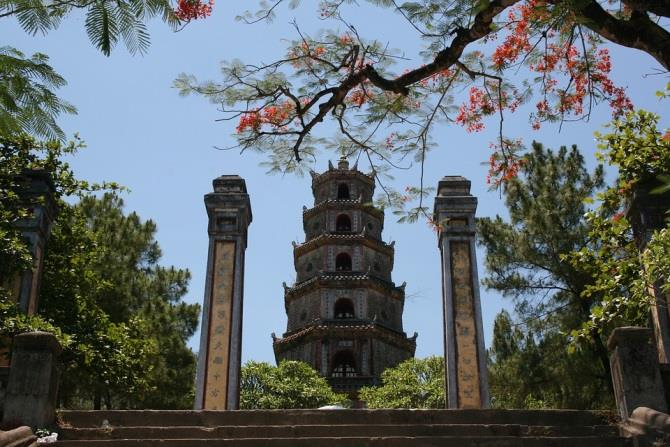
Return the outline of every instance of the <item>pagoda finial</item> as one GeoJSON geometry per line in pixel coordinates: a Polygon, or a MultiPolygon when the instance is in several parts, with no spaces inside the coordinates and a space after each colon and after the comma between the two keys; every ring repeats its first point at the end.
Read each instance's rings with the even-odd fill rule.
{"type": "Polygon", "coordinates": [[[331,161],[329,159],[328,162],[328,169],[330,170],[334,170],[334,167],[331,161]]]}
{"type": "Polygon", "coordinates": [[[343,154],[339,160],[338,163],[338,169],[341,170],[349,170],[349,163],[345,155],[343,154]]]}
{"type": "Polygon", "coordinates": [[[352,170],[357,171],[358,169],[358,161],[357,159],[353,167],[352,166],[352,170]]]}

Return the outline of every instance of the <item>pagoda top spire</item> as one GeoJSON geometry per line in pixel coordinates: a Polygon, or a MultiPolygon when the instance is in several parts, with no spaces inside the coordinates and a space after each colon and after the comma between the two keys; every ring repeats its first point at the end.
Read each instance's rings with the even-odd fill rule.
{"type": "Polygon", "coordinates": [[[349,163],[345,155],[342,155],[338,162],[338,169],[341,170],[349,170],[349,163]]]}

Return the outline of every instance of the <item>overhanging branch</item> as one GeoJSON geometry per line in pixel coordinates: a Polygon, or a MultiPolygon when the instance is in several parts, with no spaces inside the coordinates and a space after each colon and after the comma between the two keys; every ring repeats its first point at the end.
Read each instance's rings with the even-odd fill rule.
{"type": "MultiPolygon", "coordinates": [[[[591,0],[580,9],[575,10],[577,17],[582,19],[584,25],[593,31],[613,42],[624,46],[644,51],[656,59],[666,70],[670,70],[670,33],[661,26],[656,23],[644,12],[634,9],[629,20],[619,19],[610,14],[595,0],[591,0]]],[[[668,2],[647,2],[634,0],[630,3],[640,6],[659,3],[658,9],[660,13],[660,6],[664,6],[669,9],[668,2]]]]}

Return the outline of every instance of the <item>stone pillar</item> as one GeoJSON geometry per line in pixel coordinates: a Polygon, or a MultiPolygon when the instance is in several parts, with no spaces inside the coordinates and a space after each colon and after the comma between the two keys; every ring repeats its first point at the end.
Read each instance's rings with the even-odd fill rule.
{"type": "Polygon", "coordinates": [[[62,349],[55,336],[45,332],[31,332],[14,336],[13,343],[11,366],[5,400],[3,419],[3,424],[17,424],[40,428],[51,426],[55,421],[55,413],[59,376],[57,362],[62,349]]]}
{"type": "Polygon", "coordinates": [[[54,186],[48,171],[41,169],[25,170],[17,180],[19,184],[18,194],[23,205],[30,210],[29,216],[16,222],[15,226],[20,230],[22,235],[26,240],[33,258],[33,268],[22,273],[9,285],[21,310],[28,315],[33,315],[37,312],[39,292],[43,266],[45,247],[56,212],[56,208],[54,196],[54,186]]]}
{"type": "Polygon", "coordinates": [[[196,382],[196,394],[195,409],[232,410],[239,408],[239,391],[242,339],[243,289],[245,254],[247,239],[247,230],[252,218],[250,203],[244,179],[235,175],[224,175],[213,180],[214,192],[205,195],[205,204],[209,219],[208,229],[209,239],[209,247],[199,355],[196,382]]]}
{"type": "MultiPolygon", "coordinates": [[[[638,248],[642,254],[650,240],[653,232],[666,226],[666,214],[670,207],[670,191],[663,194],[652,194],[648,193],[658,184],[653,183],[642,183],[636,187],[630,200],[627,212],[627,217],[631,223],[638,248]]],[[[668,309],[670,297],[662,292],[662,283],[658,282],[652,286],[651,294],[655,297],[654,303],[651,308],[651,324],[659,362],[666,370],[670,368],[670,314],[668,309]]]]}
{"type": "MultiPolygon", "coordinates": [[[[21,311],[29,315],[37,314],[39,293],[46,245],[57,210],[54,197],[54,186],[49,172],[43,169],[25,170],[15,181],[18,185],[17,192],[22,205],[30,211],[28,216],[16,222],[15,227],[19,229],[27,242],[33,261],[31,269],[21,272],[10,278],[0,278],[3,287],[9,290],[12,297],[18,304],[21,311]]],[[[11,340],[3,338],[0,342],[0,406],[3,400],[4,389],[8,374],[11,346],[11,340]]]]}
{"type": "Polygon", "coordinates": [[[652,341],[652,331],[646,328],[638,327],[621,327],[614,330],[608,341],[608,347],[610,351],[610,361],[615,397],[620,416],[623,421],[628,419],[636,407],[648,407],[667,414],[667,406],[664,395],[664,388],[660,372],[655,345],[652,341]]]}
{"type": "Polygon", "coordinates": [[[470,181],[461,176],[446,176],[439,183],[434,209],[434,219],[441,227],[438,238],[438,242],[441,253],[445,356],[446,392],[447,408],[489,408],[489,392],[477,269],[475,245],[475,213],[478,199],[470,194],[470,181]]]}

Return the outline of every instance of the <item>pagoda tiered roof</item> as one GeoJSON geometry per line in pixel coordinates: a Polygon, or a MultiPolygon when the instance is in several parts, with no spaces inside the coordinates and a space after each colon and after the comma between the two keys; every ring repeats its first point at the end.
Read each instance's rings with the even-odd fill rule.
{"type": "Polygon", "coordinates": [[[353,199],[341,200],[343,199],[334,200],[325,200],[317,204],[311,208],[303,209],[303,218],[307,218],[324,209],[345,209],[349,210],[354,209],[361,209],[380,218],[384,218],[384,212],[369,202],[363,202],[358,199],[353,199]]]}
{"type": "Polygon", "coordinates": [[[378,251],[392,256],[394,252],[394,244],[388,244],[381,240],[367,236],[364,232],[358,233],[343,232],[339,233],[323,233],[302,244],[296,246],[294,253],[295,258],[318,247],[325,245],[343,243],[354,241],[378,251]]]}
{"type": "Polygon", "coordinates": [[[286,300],[299,296],[306,292],[318,287],[349,288],[356,288],[367,287],[384,292],[391,292],[391,296],[404,301],[405,282],[400,286],[396,286],[393,282],[385,280],[365,272],[319,272],[314,277],[298,283],[291,287],[285,286],[285,296],[286,300]]]}
{"type": "Polygon", "coordinates": [[[408,338],[406,333],[396,331],[376,321],[362,320],[327,319],[328,320],[320,319],[310,322],[307,326],[290,333],[285,333],[283,337],[279,338],[273,337],[273,345],[277,351],[287,349],[294,343],[308,339],[318,339],[324,336],[338,336],[348,338],[355,338],[358,336],[368,337],[372,335],[377,339],[381,339],[391,344],[402,348],[410,349],[413,354],[416,347],[416,339],[418,335],[415,333],[413,337],[408,338]]]}

